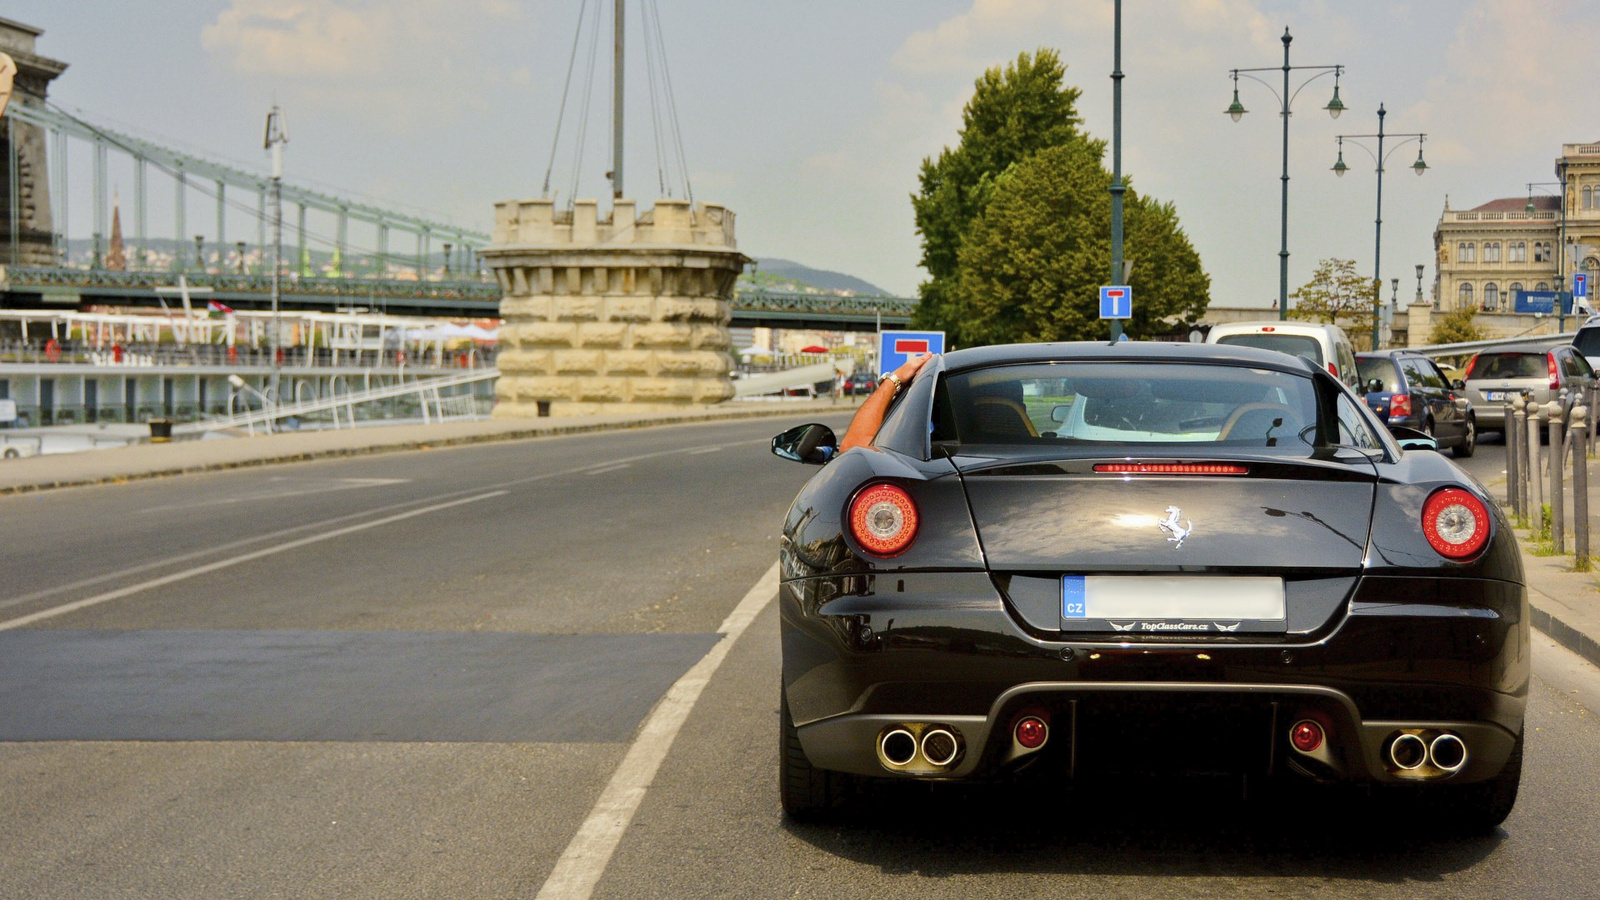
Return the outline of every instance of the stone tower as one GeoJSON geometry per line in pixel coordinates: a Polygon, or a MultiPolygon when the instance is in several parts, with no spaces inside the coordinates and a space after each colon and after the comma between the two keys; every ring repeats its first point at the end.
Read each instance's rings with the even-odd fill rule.
{"type": "MultiPolygon", "coordinates": [[[[44,131],[36,126],[18,121],[9,129],[0,124],[0,264],[56,266],[44,131]],[[18,184],[10,185],[10,160],[15,152],[18,184]],[[16,198],[17,222],[12,222],[11,207],[13,190],[16,198]],[[16,259],[11,257],[13,233],[16,241],[16,259]],[[13,134],[16,142],[14,150],[11,145],[13,134]]],[[[43,33],[40,29],[0,17],[0,51],[11,55],[17,66],[11,105],[41,106],[46,98],[49,83],[68,67],[65,63],[36,54],[36,38],[43,33]]]]}
{"type": "Polygon", "coordinates": [[[496,274],[503,293],[496,417],[586,415],[609,411],[663,411],[719,403],[732,398],[729,323],[733,285],[748,259],[736,249],[733,213],[722,207],[661,198],[652,210],[637,213],[633,200],[616,199],[610,220],[600,219],[596,201],[577,201],[571,210],[557,210],[550,199],[498,202],[493,244],[481,254],[496,274]]]}

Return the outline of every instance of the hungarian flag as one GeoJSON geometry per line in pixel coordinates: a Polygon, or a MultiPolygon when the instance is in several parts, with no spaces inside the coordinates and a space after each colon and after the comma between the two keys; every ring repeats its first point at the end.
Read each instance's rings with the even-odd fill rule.
{"type": "Polygon", "coordinates": [[[209,315],[214,318],[221,317],[234,314],[234,310],[228,306],[216,300],[210,300],[207,306],[209,315]]]}

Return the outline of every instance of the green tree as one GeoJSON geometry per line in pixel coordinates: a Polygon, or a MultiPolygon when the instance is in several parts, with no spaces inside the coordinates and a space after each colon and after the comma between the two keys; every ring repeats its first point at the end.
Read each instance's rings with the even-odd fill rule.
{"type": "MultiPolygon", "coordinates": [[[[975,220],[958,253],[958,273],[949,297],[950,320],[944,324],[952,343],[967,346],[1006,342],[1102,339],[1109,336],[1109,322],[1099,319],[1098,289],[1106,280],[1110,266],[1110,176],[1101,165],[1101,146],[1084,140],[1045,149],[1018,163],[996,179],[991,200],[975,220]]],[[[1133,264],[1134,317],[1127,325],[1133,335],[1169,330],[1173,320],[1192,325],[1208,304],[1209,282],[1197,254],[1180,227],[1174,207],[1151,200],[1130,189],[1124,194],[1126,256],[1133,264]]]]}
{"type": "Polygon", "coordinates": [[[1432,333],[1428,343],[1440,344],[1484,340],[1489,336],[1476,322],[1477,310],[1471,306],[1462,306],[1433,320],[1432,333]]]}
{"type": "Polygon", "coordinates": [[[950,295],[956,281],[960,244],[974,221],[987,205],[997,178],[1013,165],[1042,149],[1087,140],[1078,129],[1081,119],[1075,107],[1081,91],[1064,85],[1065,66],[1055,50],[1041,48],[1031,56],[1024,52],[1009,66],[988,69],[976,82],[974,95],[965,107],[958,146],[942,150],[937,158],[925,158],[920,169],[920,192],[912,197],[917,232],[923,237],[922,264],[930,279],[919,286],[920,303],[916,319],[917,326],[951,329],[950,295]]]}
{"type": "Polygon", "coordinates": [[[1290,295],[1295,302],[1289,311],[1290,318],[1338,325],[1348,333],[1356,347],[1370,346],[1375,280],[1358,274],[1354,260],[1330,258],[1319,261],[1311,280],[1290,295]]]}

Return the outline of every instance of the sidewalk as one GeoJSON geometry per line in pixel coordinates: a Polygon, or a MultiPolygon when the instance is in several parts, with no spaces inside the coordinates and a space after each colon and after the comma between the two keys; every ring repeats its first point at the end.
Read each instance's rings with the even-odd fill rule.
{"type": "MultiPolygon", "coordinates": [[[[1560,555],[1535,555],[1536,542],[1529,539],[1527,529],[1518,529],[1517,535],[1522,552],[1533,626],[1596,666],[1600,666],[1600,480],[1600,459],[1591,458],[1587,462],[1589,485],[1590,572],[1575,572],[1574,539],[1576,524],[1573,517],[1570,460],[1566,468],[1565,553],[1560,555]]],[[[1488,485],[1495,498],[1505,503],[1506,481],[1502,478],[1488,485]]]]}
{"type": "Polygon", "coordinates": [[[828,414],[853,412],[857,398],[837,400],[731,403],[714,409],[664,413],[621,413],[599,416],[532,419],[497,419],[425,425],[372,426],[339,430],[277,433],[267,436],[187,440],[72,453],[42,455],[0,461],[0,495],[262,465],[327,458],[679,424],[757,418],[782,419],[797,423],[828,414]]]}

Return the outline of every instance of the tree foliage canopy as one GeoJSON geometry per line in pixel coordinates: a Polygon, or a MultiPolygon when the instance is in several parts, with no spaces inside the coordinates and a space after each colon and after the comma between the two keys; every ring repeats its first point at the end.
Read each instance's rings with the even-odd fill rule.
{"type": "Polygon", "coordinates": [[[1376,281],[1357,272],[1355,260],[1330,258],[1319,261],[1311,280],[1291,294],[1294,304],[1289,311],[1290,318],[1338,325],[1347,332],[1356,346],[1367,346],[1372,334],[1372,313],[1376,281]]]}
{"type": "Polygon", "coordinates": [[[1477,309],[1469,305],[1460,307],[1434,319],[1429,343],[1440,344],[1485,340],[1488,336],[1485,330],[1476,323],[1477,309]]]}
{"type": "MultiPolygon", "coordinates": [[[[1098,316],[1098,287],[1107,282],[1110,266],[1110,175],[1103,166],[1105,143],[1083,135],[1075,105],[1081,91],[1063,84],[1065,67],[1056,52],[1043,47],[1031,56],[1023,52],[1013,64],[984,72],[964,112],[960,143],[923,162],[920,193],[912,198],[928,280],[921,285],[917,325],[945,330],[953,344],[965,346],[1013,341],[1103,338],[1110,329],[1098,316]]],[[[1125,257],[1134,262],[1135,318],[1128,324],[1134,335],[1170,330],[1162,321],[1193,322],[1208,303],[1209,281],[1178,222],[1175,209],[1129,191],[1124,194],[1125,257]]]]}

